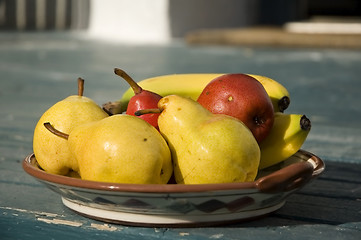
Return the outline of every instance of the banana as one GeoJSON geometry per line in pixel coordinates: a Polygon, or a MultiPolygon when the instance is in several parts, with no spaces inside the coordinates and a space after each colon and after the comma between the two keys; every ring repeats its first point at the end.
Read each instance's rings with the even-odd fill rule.
{"type": "Polygon", "coordinates": [[[259,81],[263,86],[271,99],[274,109],[275,112],[284,112],[288,107],[290,103],[290,95],[287,89],[281,84],[275,80],[272,79],[267,77],[258,75],[248,74],[248,75],[253,77],[259,81]]]}
{"type": "MultiPolygon", "coordinates": [[[[172,94],[176,94],[182,96],[189,97],[196,100],[207,84],[216,77],[223,75],[223,73],[208,73],[200,74],[202,73],[194,74],[187,73],[185,74],[176,74],[166,75],[145,79],[137,83],[144,89],[155,92],[160,95],[164,96],[172,94]]],[[[289,93],[285,87],[278,82],[270,78],[263,76],[251,74],[247,74],[255,78],[262,83],[265,89],[272,101],[275,112],[283,112],[288,106],[290,102],[290,98],[289,93]]],[[[134,95],[133,91],[130,87],[123,95],[118,103],[118,107],[112,109],[117,113],[125,111],[130,98],[134,95]]]]}
{"type": "Polygon", "coordinates": [[[274,124],[268,136],[260,143],[261,157],[260,162],[259,169],[263,169],[283,161],[285,160],[294,154],[299,150],[306,139],[311,128],[311,123],[309,119],[304,115],[294,114],[287,114],[278,112],[275,113],[274,124]]]}

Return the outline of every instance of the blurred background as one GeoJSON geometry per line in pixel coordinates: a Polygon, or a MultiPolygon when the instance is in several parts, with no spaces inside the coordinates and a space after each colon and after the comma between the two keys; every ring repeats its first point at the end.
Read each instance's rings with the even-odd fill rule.
{"type": "Polygon", "coordinates": [[[189,43],[235,44],[288,45],[359,46],[358,39],[351,41],[349,35],[361,35],[361,1],[355,0],[215,0],[159,0],[155,1],[139,0],[109,0],[105,1],[97,0],[0,0],[0,31],[46,31],[61,30],[81,31],[89,37],[111,41],[131,43],[163,43],[178,39],[184,39],[189,43]],[[300,34],[301,40],[292,36],[296,33],[301,34],[319,34],[315,37],[308,35],[306,44],[300,34]],[[259,34],[263,36],[260,40],[259,34]],[[318,43],[323,40],[323,44],[318,43]]]}

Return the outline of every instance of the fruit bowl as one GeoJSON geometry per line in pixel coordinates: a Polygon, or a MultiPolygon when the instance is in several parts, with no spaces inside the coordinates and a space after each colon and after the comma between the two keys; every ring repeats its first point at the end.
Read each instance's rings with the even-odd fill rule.
{"type": "Polygon", "coordinates": [[[40,168],[34,154],[29,154],[24,160],[22,166],[26,172],[60,195],[64,205],[78,213],[84,216],[101,221],[133,226],[158,227],[187,227],[206,226],[226,224],[242,221],[247,221],[264,216],[281,208],[284,204],[287,197],[321,174],[325,167],[324,162],[317,156],[304,150],[299,150],[298,152],[283,162],[269,168],[260,171],[256,180],[252,182],[236,183],[184,185],[176,184],[121,184],[102,182],[88,181],[72,177],[50,174],[40,168]]]}

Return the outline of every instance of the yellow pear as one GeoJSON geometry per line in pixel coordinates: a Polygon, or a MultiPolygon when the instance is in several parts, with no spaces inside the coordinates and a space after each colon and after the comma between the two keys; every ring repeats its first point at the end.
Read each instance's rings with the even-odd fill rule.
{"type": "Polygon", "coordinates": [[[168,182],[172,174],[173,170],[170,150],[165,140],[159,132],[155,128],[145,121],[137,117],[124,114],[117,114],[95,122],[81,125],[71,131],[68,138],[69,146],[79,165],[79,172],[82,179],[87,180],[118,183],[157,184],[164,184],[168,182]]]}
{"type": "Polygon", "coordinates": [[[87,97],[83,96],[84,79],[78,78],[78,95],[72,95],[58,102],[48,109],[40,118],[35,128],[33,138],[33,150],[40,166],[47,172],[55,174],[66,175],[71,170],[78,171],[78,164],[72,156],[69,149],[67,141],[64,139],[54,135],[45,128],[43,124],[46,122],[50,122],[55,128],[63,132],[70,133],[74,127],[85,123],[102,119],[108,116],[94,101],[87,97]]]}
{"type": "Polygon", "coordinates": [[[159,129],[167,141],[171,150],[174,164],[174,173],[176,182],[183,184],[198,184],[217,183],[238,182],[253,181],[257,175],[260,158],[260,150],[256,140],[250,130],[239,120],[230,116],[219,114],[213,114],[200,105],[199,103],[191,99],[175,95],[171,95],[161,99],[157,105],[162,112],[158,118],[159,129]]]}

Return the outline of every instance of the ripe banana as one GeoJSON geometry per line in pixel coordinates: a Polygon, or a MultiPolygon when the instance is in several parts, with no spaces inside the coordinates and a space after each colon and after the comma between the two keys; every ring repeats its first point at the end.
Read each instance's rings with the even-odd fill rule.
{"type": "Polygon", "coordinates": [[[294,154],[299,150],[306,139],[311,128],[311,123],[309,119],[304,115],[294,114],[287,114],[279,112],[275,114],[274,124],[268,136],[260,143],[261,157],[260,161],[259,170],[276,164],[285,160],[294,154]]]}
{"type": "Polygon", "coordinates": [[[288,90],[281,84],[275,80],[272,79],[267,77],[258,75],[248,74],[258,80],[264,87],[266,91],[271,99],[274,109],[275,112],[284,112],[288,107],[290,103],[290,96],[288,90]]]}
{"type": "MultiPolygon", "coordinates": [[[[199,74],[180,74],[166,75],[145,79],[137,83],[144,89],[155,92],[162,96],[173,94],[189,97],[196,100],[204,88],[210,81],[219,76],[224,75],[221,73],[206,73],[202,74],[198,73],[199,74]]],[[[290,102],[290,98],[289,93],[285,87],[275,80],[263,76],[248,74],[261,82],[271,99],[274,107],[275,112],[283,112],[288,106],[290,102]]],[[[130,87],[123,95],[119,102],[120,106],[112,106],[113,111],[117,113],[125,111],[130,98],[135,94],[130,87]]]]}

